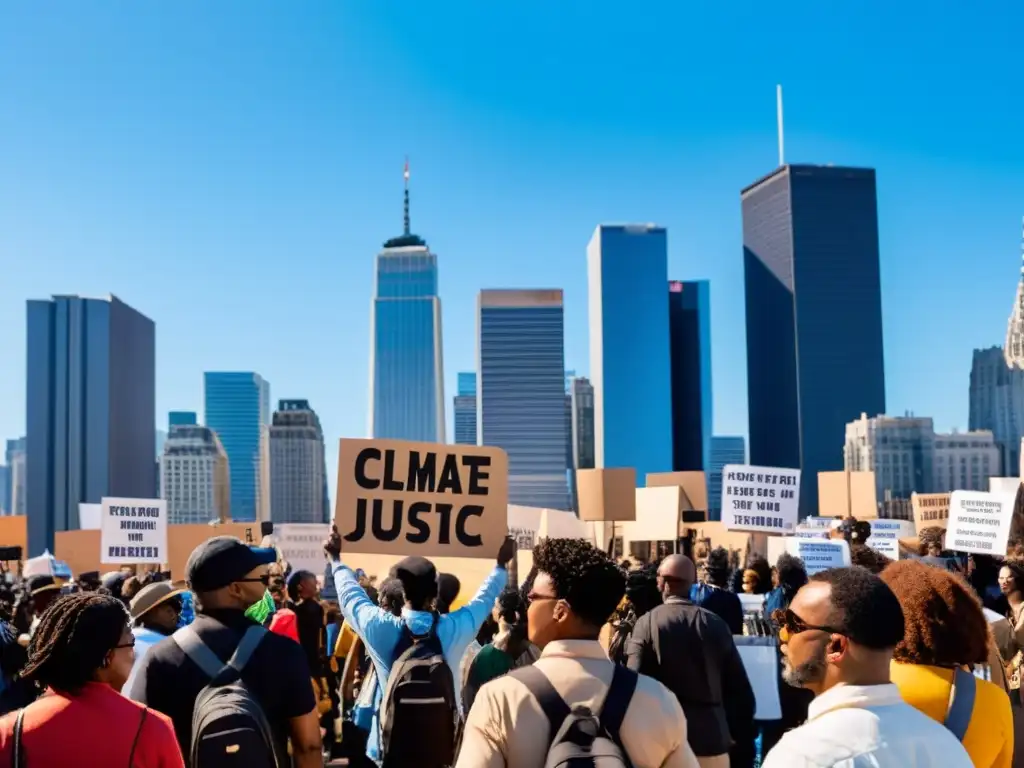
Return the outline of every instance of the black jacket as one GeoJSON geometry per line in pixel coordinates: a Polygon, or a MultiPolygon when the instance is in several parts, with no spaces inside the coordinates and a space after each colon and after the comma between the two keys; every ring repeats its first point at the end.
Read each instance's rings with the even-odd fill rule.
{"type": "Polygon", "coordinates": [[[732,741],[729,724],[748,724],[753,720],[755,708],[754,694],[728,626],[719,616],[684,599],[673,597],[638,620],[628,643],[628,665],[630,669],[657,679],[676,695],[686,716],[689,745],[698,757],[728,754],[732,741]]]}

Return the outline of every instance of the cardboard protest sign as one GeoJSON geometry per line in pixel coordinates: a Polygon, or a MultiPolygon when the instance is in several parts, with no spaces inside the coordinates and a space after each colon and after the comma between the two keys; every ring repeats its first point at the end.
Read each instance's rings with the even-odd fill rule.
{"type": "Polygon", "coordinates": [[[510,535],[516,540],[517,550],[532,550],[539,531],[543,509],[518,505],[508,505],[507,514],[508,535],[510,535]]]}
{"type": "Polygon", "coordinates": [[[581,539],[593,542],[593,531],[588,523],[580,520],[571,512],[544,508],[540,510],[540,521],[537,533],[537,538],[558,538],[581,539]]]}
{"type": "Polygon", "coordinates": [[[798,523],[800,470],[794,469],[736,465],[726,465],[723,470],[723,484],[721,520],[728,529],[757,531],[768,533],[792,533],[798,523]]]}
{"type": "Polygon", "coordinates": [[[951,496],[949,518],[945,542],[946,548],[954,551],[1001,556],[1006,554],[1013,513],[1015,494],[994,494],[971,491],[954,491],[951,496]]]}
{"type": "Polygon", "coordinates": [[[819,497],[819,515],[827,517],[845,517],[852,516],[860,520],[874,519],[878,517],[878,506],[875,473],[871,471],[833,471],[829,472],[819,472],[817,476],[819,497]]]}
{"type": "Polygon", "coordinates": [[[166,501],[161,499],[136,499],[103,497],[101,501],[100,542],[100,563],[105,564],[160,564],[168,560],[168,518],[166,501]]]}
{"type": "Polygon", "coordinates": [[[639,488],[635,489],[636,520],[623,524],[623,537],[630,542],[648,541],[675,541],[679,536],[679,525],[681,506],[682,490],[680,486],[668,486],[639,488]]]}
{"type": "Polygon", "coordinates": [[[805,528],[811,528],[829,530],[836,521],[835,517],[809,516],[800,521],[800,527],[805,528]]]}
{"type": "Polygon", "coordinates": [[[787,552],[802,559],[809,576],[827,569],[841,567],[848,567],[851,563],[849,546],[845,540],[839,539],[822,540],[788,537],[784,539],[787,552]]]}
{"type": "Polygon", "coordinates": [[[682,488],[685,499],[693,510],[707,511],[707,486],[704,472],[698,471],[680,471],[682,472],[648,473],[645,481],[646,487],[678,486],[682,488]]]}
{"type": "Polygon", "coordinates": [[[585,521],[629,521],[635,519],[635,503],[636,471],[631,468],[607,468],[603,469],[581,469],[576,471],[577,492],[579,508],[579,519],[585,521]]]}
{"type": "Polygon", "coordinates": [[[341,439],[339,446],[339,462],[335,522],[341,532],[343,552],[404,555],[494,558],[508,530],[508,458],[503,450],[491,447],[369,439],[341,439]]]}
{"type": "Polygon", "coordinates": [[[276,544],[281,556],[291,567],[293,571],[304,570],[319,574],[323,573],[326,560],[323,549],[323,543],[330,534],[330,526],[326,524],[307,524],[287,523],[285,524],[275,524],[273,534],[276,544]]]}
{"type": "Polygon", "coordinates": [[[948,520],[950,507],[950,493],[919,494],[914,492],[911,496],[911,502],[917,533],[928,527],[939,527],[946,529],[948,520]]]}
{"type": "Polygon", "coordinates": [[[871,534],[865,542],[867,546],[893,560],[899,559],[899,540],[914,536],[915,530],[914,523],[910,521],[891,519],[875,519],[870,521],[871,529],[871,534]]]}

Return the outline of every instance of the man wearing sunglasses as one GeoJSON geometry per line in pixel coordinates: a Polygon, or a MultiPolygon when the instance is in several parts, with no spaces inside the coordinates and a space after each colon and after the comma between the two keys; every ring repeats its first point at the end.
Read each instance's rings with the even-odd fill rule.
{"type": "Polygon", "coordinates": [[[790,685],[807,689],[815,693],[806,724],[787,733],[767,755],[762,768],[905,768],[969,768],[972,763],[958,740],[944,727],[904,702],[888,674],[893,651],[904,635],[903,611],[896,597],[881,579],[861,567],[825,570],[811,577],[809,583],[798,591],[787,610],[774,612],[784,659],[784,681],[790,685]]]}
{"type": "Polygon", "coordinates": [[[133,684],[135,675],[148,651],[160,641],[172,634],[177,628],[182,606],[181,594],[183,590],[174,588],[169,582],[162,581],[146,585],[132,600],[130,606],[130,615],[134,625],[132,631],[135,638],[135,659],[132,672],[124,686],[124,691],[130,691],[133,684]]]}

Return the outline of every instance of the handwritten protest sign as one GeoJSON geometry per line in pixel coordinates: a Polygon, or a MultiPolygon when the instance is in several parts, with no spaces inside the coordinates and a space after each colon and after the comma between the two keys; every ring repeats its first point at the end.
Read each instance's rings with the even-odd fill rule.
{"type": "Polygon", "coordinates": [[[274,525],[274,535],[280,555],[291,567],[293,571],[306,570],[315,573],[323,573],[325,558],[323,551],[323,543],[331,531],[328,524],[305,524],[287,523],[274,525]]]}
{"type": "Polygon", "coordinates": [[[793,530],[793,535],[798,538],[811,539],[830,539],[830,530],[811,526],[799,525],[793,530]]]}
{"type": "Polygon", "coordinates": [[[866,542],[867,546],[893,560],[899,559],[899,539],[913,537],[915,533],[915,527],[913,522],[905,520],[889,519],[874,519],[870,521],[871,533],[866,542]]]}
{"type": "Polygon", "coordinates": [[[1012,521],[1015,494],[996,494],[968,491],[954,491],[951,496],[949,520],[945,542],[946,548],[954,551],[1001,556],[1005,555],[1012,521]]]}
{"type": "Polygon", "coordinates": [[[800,470],[740,465],[726,465],[723,470],[723,496],[721,520],[729,530],[745,530],[772,533],[792,533],[798,522],[800,470]]]}
{"type": "Polygon", "coordinates": [[[357,553],[494,558],[506,534],[508,517],[508,458],[499,448],[371,439],[341,439],[339,447],[338,486],[335,521],[342,535],[343,551],[357,553]]]}
{"type": "Polygon", "coordinates": [[[827,569],[841,567],[848,567],[851,563],[849,546],[845,540],[839,539],[823,540],[792,538],[785,538],[787,552],[802,559],[809,576],[827,569]]]}
{"type": "Polygon", "coordinates": [[[917,532],[920,533],[924,528],[935,527],[947,528],[950,506],[950,493],[921,494],[915,493],[910,496],[917,532]]]}
{"type": "Polygon", "coordinates": [[[100,563],[105,564],[159,564],[168,561],[168,518],[166,501],[161,499],[105,498],[101,500],[100,540],[101,544],[100,563]]]}

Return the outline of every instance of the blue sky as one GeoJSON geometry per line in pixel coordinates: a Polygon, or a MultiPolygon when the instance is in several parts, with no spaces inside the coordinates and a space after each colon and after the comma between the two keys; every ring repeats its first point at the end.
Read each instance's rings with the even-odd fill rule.
{"type": "Polygon", "coordinates": [[[1002,343],[1018,275],[1024,184],[1024,108],[1019,44],[1024,5],[1001,0],[976,10],[951,0],[900,7],[881,2],[591,2],[365,1],[178,0],[169,2],[5,3],[0,16],[0,437],[24,432],[24,301],[57,293],[116,294],[157,321],[157,410],[202,409],[203,370],[256,370],[271,382],[272,398],[307,397],[320,413],[329,439],[364,434],[366,428],[368,331],[374,253],[401,228],[401,172],[404,155],[412,157],[412,224],[439,255],[448,395],[454,395],[456,372],[473,368],[475,294],[482,287],[564,287],[566,294],[566,364],[581,373],[588,371],[585,247],[596,224],[607,221],[651,221],[668,226],[671,278],[711,280],[715,431],[745,434],[747,415],[739,190],[776,166],[775,83],[785,85],[787,160],[873,166],[878,173],[888,411],[935,416],[937,428],[966,427],[971,348],[1002,343]]]}

